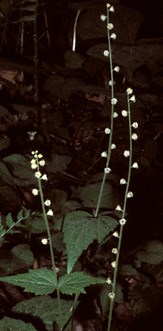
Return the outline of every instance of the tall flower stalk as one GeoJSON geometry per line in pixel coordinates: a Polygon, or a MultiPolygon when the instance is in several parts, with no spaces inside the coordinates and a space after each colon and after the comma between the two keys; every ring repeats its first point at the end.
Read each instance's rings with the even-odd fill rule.
{"type": "MultiPolygon", "coordinates": [[[[42,174],[40,170],[41,167],[44,167],[45,163],[45,160],[43,159],[43,155],[38,153],[38,151],[34,151],[32,152],[33,158],[31,161],[31,168],[36,170],[35,175],[37,179],[38,183],[38,189],[36,188],[33,189],[32,192],[35,196],[39,194],[41,202],[42,212],[43,210],[43,216],[47,232],[49,244],[50,253],[52,265],[52,269],[54,274],[54,280],[56,284],[57,282],[57,276],[55,259],[54,255],[53,248],[52,240],[49,226],[48,217],[49,216],[53,216],[53,210],[49,208],[47,212],[45,206],[50,208],[51,202],[51,201],[47,199],[45,201],[44,196],[42,188],[42,180],[48,181],[48,178],[46,174],[42,174]]],[[[61,306],[60,293],[57,289],[57,295],[59,314],[61,311],[61,306]]]]}

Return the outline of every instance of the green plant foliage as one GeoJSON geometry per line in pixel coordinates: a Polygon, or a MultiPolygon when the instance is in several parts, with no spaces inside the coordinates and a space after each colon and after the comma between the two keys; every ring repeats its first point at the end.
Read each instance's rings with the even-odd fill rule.
{"type": "Polygon", "coordinates": [[[121,274],[122,274],[126,276],[130,276],[137,275],[138,273],[136,269],[134,268],[129,264],[125,264],[121,265],[119,269],[121,274]]]}
{"type": "Polygon", "coordinates": [[[28,292],[35,293],[35,295],[46,295],[53,292],[56,288],[55,279],[53,271],[46,269],[39,269],[35,270],[31,270],[27,273],[22,274],[13,276],[0,277],[0,281],[3,281],[8,282],[14,285],[19,286],[24,288],[24,291],[28,292]]]}
{"type": "Polygon", "coordinates": [[[59,279],[59,283],[58,288],[62,293],[70,295],[75,294],[86,293],[84,289],[86,287],[95,284],[104,284],[106,281],[103,279],[92,277],[89,275],[84,274],[84,272],[75,272],[63,276],[59,279]]]}
{"type": "Polygon", "coordinates": [[[46,232],[46,228],[42,213],[32,212],[29,218],[22,224],[21,222],[20,227],[21,228],[22,228],[28,233],[34,234],[38,234],[45,233],[46,232]]]}
{"type": "Polygon", "coordinates": [[[0,217],[0,238],[1,238],[11,230],[14,226],[18,225],[21,221],[26,219],[28,218],[30,214],[30,210],[25,210],[27,211],[21,210],[20,210],[17,216],[17,221],[14,221],[12,217],[11,213],[8,213],[6,217],[6,224],[8,228],[7,230],[2,223],[2,219],[0,217]]]}
{"type": "Polygon", "coordinates": [[[3,317],[3,318],[0,322],[0,330],[5,331],[36,331],[36,330],[32,324],[30,323],[26,323],[20,320],[7,317],[3,317]]]}
{"type": "Polygon", "coordinates": [[[66,169],[67,165],[71,162],[72,157],[67,155],[61,155],[54,153],[52,156],[52,158],[50,162],[47,162],[47,168],[48,172],[54,173],[59,172],[60,172],[66,169]]]}
{"type": "Polygon", "coordinates": [[[163,259],[163,244],[161,241],[157,240],[150,240],[141,245],[140,249],[137,251],[136,256],[140,262],[143,262],[153,264],[159,264],[163,259]]]}
{"type": "MultiPolygon", "coordinates": [[[[101,184],[100,182],[96,182],[96,183],[86,185],[85,187],[79,187],[74,194],[75,195],[77,195],[82,201],[84,206],[87,207],[91,208],[95,208],[97,204],[97,198],[98,200],[97,193],[98,192],[99,192],[101,184]]],[[[118,195],[116,191],[109,182],[106,182],[104,189],[102,198],[100,206],[102,207],[100,208],[111,208],[109,209],[115,208],[118,203],[118,195]]]]}
{"type": "Polygon", "coordinates": [[[3,160],[11,172],[14,177],[13,178],[15,184],[21,186],[28,186],[36,183],[36,179],[33,175],[33,172],[28,161],[23,155],[19,154],[11,154],[3,159],[3,160]]]}
{"type": "Polygon", "coordinates": [[[1,249],[1,271],[6,275],[19,273],[22,268],[24,269],[25,267],[26,269],[32,267],[34,260],[33,254],[32,253],[28,244],[19,244],[15,246],[9,251],[2,248],[1,249]]]}
{"type": "Polygon", "coordinates": [[[66,245],[68,257],[67,271],[70,273],[76,261],[83,251],[96,239],[99,243],[104,239],[105,236],[109,235],[110,232],[114,230],[118,223],[115,219],[109,216],[100,216],[97,218],[93,218],[91,214],[83,211],[74,211],[67,213],[65,218],[63,232],[64,230],[64,241],[66,245]]]}

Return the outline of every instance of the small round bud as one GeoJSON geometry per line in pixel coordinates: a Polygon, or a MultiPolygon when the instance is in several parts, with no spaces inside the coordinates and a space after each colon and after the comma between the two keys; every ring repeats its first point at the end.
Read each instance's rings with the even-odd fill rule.
{"type": "Polygon", "coordinates": [[[122,209],[120,205],[117,205],[115,209],[117,211],[122,211],[122,209]]]}
{"type": "Polygon", "coordinates": [[[114,118],[117,118],[118,117],[118,113],[116,112],[114,112],[113,115],[114,118]]]}
{"type": "Polygon", "coordinates": [[[34,188],[32,191],[32,194],[35,196],[37,196],[39,192],[38,189],[34,188]]]}
{"type": "Polygon", "coordinates": [[[110,38],[115,40],[116,38],[116,34],[114,33],[112,33],[110,37],[110,38]]]}
{"type": "Polygon", "coordinates": [[[129,191],[127,195],[127,198],[132,198],[133,196],[133,192],[129,191]]]}
{"type": "Polygon", "coordinates": [[[117,248],[113,248],[112,251],[113,254],[118,254],[118,249],[117,248]]]}
{"type": "Polygon", "coordinates": [[[47,216],[53,216],[53,212],[50,208],[47,213],[47,216]]]}
{"type": "Polygon", "coordinates": [[[103,157],[107,158],[107,152],[105,151],[101,153],[101,157],[103,157]]]}
{"type": "Polygon", "coordinates": [[[127,183],[125,179],[123,178],[121,179],[120,180],[120,184],[123,185],[127,183]]]}
{"type": "Polygon", "coordinates": [[[39,171],[35,172],[35,176],[36,178],[40,178],[41,177],[41,173],[42,172],[39,171]]]}
{"type": "Polygon", "coordinates": [[[108,295],[111,300],[113,300],[115,297],[115,293],[114,292],[110,292],[108,295]]]}
{"type": "Polygon", "coordinates": [[[111,264],[112,268],[115,268],[116,266],[116,261],[113,261],[111,264]]]}
{"type": "Polygon", "coordinates": [[[103,22],[105,21],[107,17],[105,17],[107,16],[102,14],[100,17],[103,22]]]}
{"type": "Polygon", "coordinates": [[[51,205],[51,201],[47,199],[44,203],[46,206],[50,206],[51,205]]]}
{"type": "Polygon", "coordinates": [[[111,100],[111,104],[115,105],[116,103],[117,105],[118,100],[116,98],[112,98],[111,100]]]}
{"type": "Polygon", "coordinates": [[[110,134],[111,130],[109,128],[105,128],[105,134],[110,134]]]}
{"type": "Polygon", "coordinates": [[[133,102],[136,102],[136,99],[134,94],[129,100],[133,102]]]}
{"type": "Polygon", "coordinates": [[[107,26],[107,28],[110,30],[114,28],[112,27],[114,27],[112,23],[108,23],[107,26]]]}
{"type": "Polygon", "coordinates": [[[109,277],[106,279],[106,283],[110,285],[112,282],[110,278],[109,277]]]}
{"type": "Polygon", "coordinates": [[[130,151],[126,150],[125,150],[123,154],[125,157],[129,157],[130,155],[130,151]]]}
{"type": "Polygon", "coordinates": [[[120,67],[118,66],[117,66],[113,69],[115,72],[119,72],[120,71],[120,67]]]}
{"type": "Polygon", "coordinates": [[[125,220],[127,219],[122,218],[124,219],[121,219],[119,220],[119,224],[123,226],[124,225],[125,225],[127,221],[125,220]]]}
{"type": "Polygon", "coordinates": [[[109,55],[109,51],[108,50],[104,50],[103,55],[106,57],[110,56],[109,55]]]}
{"type": "Polygon", "coordinates": [[[134,91],[130,88],[126,88],[128,89],[126,91],[128,95],[132,94],[133,92],[134,91]]]}
{"type": "Polygon", "coordinates": [[[116,149],[116,145],[114,144],[112,144],[111,147],[112,151],[114,149],[116,149]]]}
{"type": "Polygon", "coordinates": [[[128,112],[126,110],[122,110],[121,114],[122,114],[123,117],[127,117],[128,116],[128,112]]]}
{"type": "Polygon", "coordinates": [[[137,129],[138,127],[138,123],[137,122],[133,122],[132,125],[133,128],[137,129]]]}
{"type": "Polygon", "coordinates": [[[132,166],[132,168],[134,168],[138,169],[139,167],[137,162],[134,162],[132,166]]]}
{"type": "Polygon", "coordinates": [[[132,139],[135,140],[139,139],[138,138],[138,135],[135,133],[132,134],[132,139]]]}
{"type": "Polygon", "coordinates": [[[117,237],[115,238],[119,238],[119,235],[117,231],[113,233],[112,236],[117,237]]]}
{"type": "Polygon", "coordinates": [[[104,168],[104,172],[107,174],[109,174],[111,170],[108,166],[107,168],[104,168]]]}

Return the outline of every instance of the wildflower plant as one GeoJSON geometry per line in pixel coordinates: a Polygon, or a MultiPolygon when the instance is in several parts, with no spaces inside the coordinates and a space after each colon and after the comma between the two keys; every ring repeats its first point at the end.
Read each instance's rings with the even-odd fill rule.
{"type": "MultiPolygon", "coordinates": [[[[138,128],[138,122],[131,122],[131,104],[137,101],[131,88],[127,88],[126,92],[127,100],[127,110],[122,110],[120,114],[128,119],[129,137],[129,150],[123,150],[123,156],[128,159],[128,174],[126,178],[120,178],[120,185],[125,185],[125,188],[123,204],[122,206],[118,205],[116,206],[115,210],[119,212],[120,217],[119,222],[119,230],[113,233],[113,237],[117,238],[117,247],[112,248],[112,254],[114,255],[114,259],[111,263],[111,267],[113,268],[113,279],[108,278],[107,283],[111,286],[108,296],[110,300],[109,303],[109,307],[108,326],[107,331],[111,331],[111,327],[113,308],[116,294],[117,274],[118,272],[119,258],[121,247],[123,231],[124,226],[127,222],[126,217],[126,207],[128,199],[133,197],[133,193],[129,189],[130,185],[131,173],[132,168],[138,168],[137,162],[133,163],[132,158],[132,147],[133,141],[138,139],[138,135],[132,131],[138,128]]],[[[116,34],[111,31],[114,27],[110,20],[110,13],[115,12],[114,6],[108,3],[106,6],[107,10],[107,15],[101,15],[101,20],[105,22],[106,21],[108,41],[108,50],[105,50],[103,54],[109,58],[111,80],[109,81],[109,85],[111,88],[111,121],[109,131],[110,136],[109,137],[108,148],[108,152],[102,152],[101,155],[103,157],[107,157],[104,172],[103,178],[99,194],[95,215],[96,218],[98,215],[104,187],[106,181],[106,177],[111,171],[109,165],[111,157],[113,133],[113,129],[114,119],[119,116],[115,111],[115,107],[118,101],[115,96],[114,91],[114,72],[119,72],[120,70],[119,66],[115,66],[113,69],[111,38],[112,40],[116,39],[116,34]]]]}

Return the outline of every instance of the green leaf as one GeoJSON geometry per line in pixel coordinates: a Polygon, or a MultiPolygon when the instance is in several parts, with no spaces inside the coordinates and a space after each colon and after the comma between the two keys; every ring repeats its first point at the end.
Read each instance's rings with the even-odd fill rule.
{"type": "Polygon", "coordinates": [[[11,213],[8,213],[6,217],[6,223],[9,228],[13,226],[15,223],[13,220],[11,213]]]}
{"type": "Polygon", "coordinates": [[[27,244],[19,244],[15,246],[11,249],[11,251],[14,257],[26,264],[26,266],[32,266],[32,265],[34,261],[34,259],[32,251],[30,250],[30,246],[27,244]]]}
{"type": "Polygon", "coordinates": [[[62,292],[64,294],[71,295],[75,294],[86,293],[84,289],[86,287],[95,284],[104,284],[106,281],[103,279],[93,277],[89,275],[84,274],[84,272],[76,272],[68,274],[67,274],[63,276],[59,279],[58,290],[62,292]]]}
{"type": "Polygon", "coordinates": [[[21,320],[17,319],[15,319],[7,317],[3,317],[3,318],[0,322],[0,330],[3,331],[33,331],[37,331],[31,323],[26,323],[21,320]]]}
{"type": "Polygon", "coordinates": [[[136,254],[136,258],[137,257],[139,261],[152,264],[159,264],[162,260],[163,262],[163,244],[161,241],[157,240],[149,240],[151,241],[146,241],[141,247],[136,254]]]}
{"type": "Polygon", "coordinates": [[[120,271],[120,273],[126,276],[131,276],[136,275],[138,274],[137,270],[130,265],[128,264],[122,264],[119,271],[120,271]]]}
{"type": "Polygon", "coordinates": [[[27,210],[23,211],[25,210],[20,210],[18,213],[17,217],[17,221],[20,222],[22,220],[24,220],[30,216],[30,210],[27,210]]]}
{"type": "Polygon", "coordinates": [[[58,315],[58,306],[57,299],[54,299],[49,296],[48,296],[42,295],[44,296],[35,297],[30,299],[26,299],[16,304],[12,309],[13,312],[16,312],[30,315],[40,318],[47,327],[47,330],[52,328],[54,322],[56,322],[58,315]]]}
{"type": "Polygon", "coordinates": [[[0,179],[1,179],[6,183],[10,185],[13,185],[14,186],[13,178],[11,174],[6,166],[4,162],[0,161],[0,179]]]}
{"type": "Polygon", "coordinates": [[[112,231],[113,231],[117,224],[117,221],[111,217],[107,216],[100,216],[97,218],[93,218],[91,214],[83,211],[74,211],[67,213],[65,218],[63,230],[64,234],[64,241],[66,244],[68,259],[67,272],[70,273],[76,261],[83,251],[86,250],[89,245],[95,240],[96,240],[100,243],[104,238],[106,236],[112,231]]]}
{"type": "Polygon", "coordinates": [[[56,321],[59,326],[60,330],[64,329],[63,328],[67,323],[72,315],[72,312],[73,302],[74,304],[73,300],[69,301],[63,300],[62,298],[61,307],[61,314],[58,313],[58,315],[56,321]]]}
{"type": "Polygon", "coordinates": [[[47,168],[48,172],[54,173],[59,172],[61,172],[67,168],[67,166],[71,161],[72,157],[68,155],[61,155],[54,153],[53,155],[52,153],[52,158],[50,162],[47,162],[47,168]]]}
{"type": "Polygon", "coordinates": [[[26,273],[18,275],[12,276],[0,277],[0,281],[4,281],[17,286],[23,287],[26,292],[36,293],[34,294],[37,295],[46,295],[53,292],[56,288],[56,282],[53,271],[52,270],[44,269],[39,269],[35,270],[29,270],[29,273],[26,273]]]}

